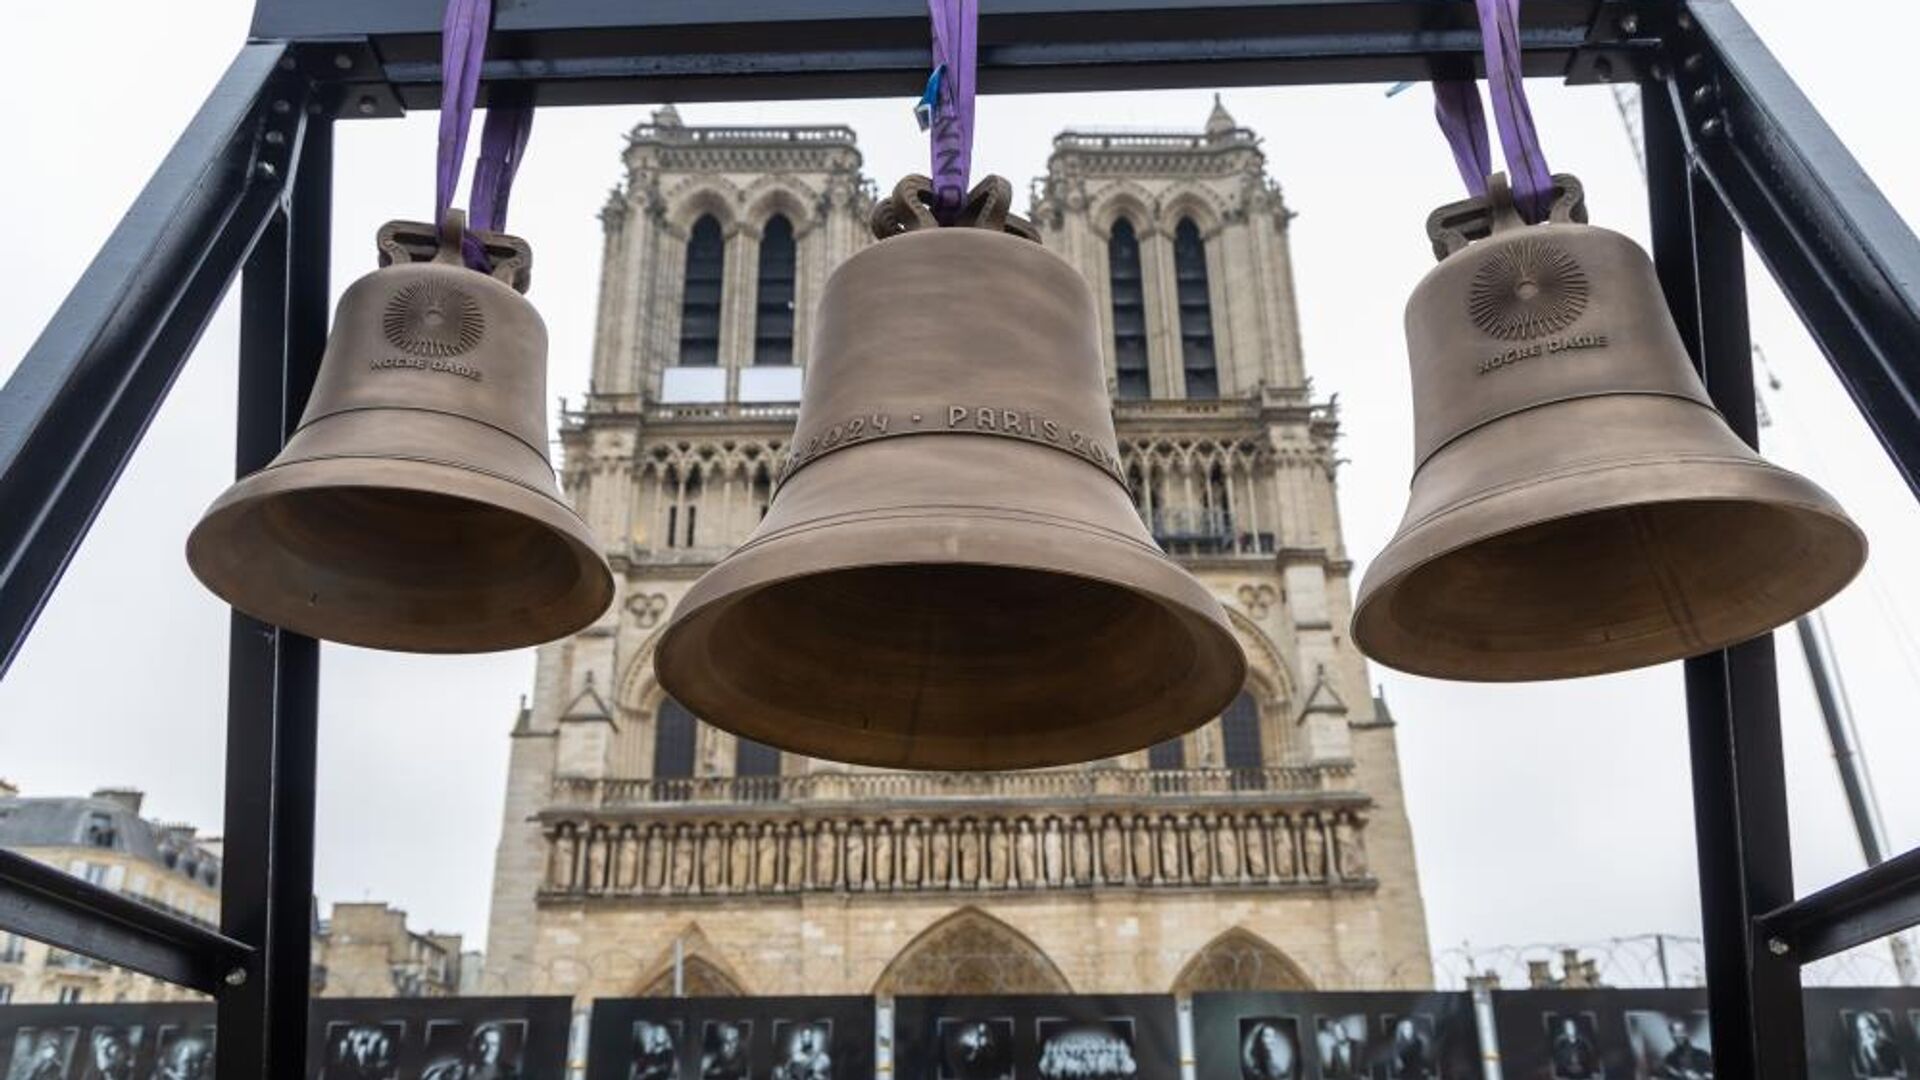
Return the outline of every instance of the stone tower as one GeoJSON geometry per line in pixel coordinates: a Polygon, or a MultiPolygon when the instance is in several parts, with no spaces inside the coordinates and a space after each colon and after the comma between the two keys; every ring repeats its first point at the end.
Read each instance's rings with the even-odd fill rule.
{"type": "Polygon", "coordinates": [[[796,415],[813,301],[833,267],[864,243],[871,192],[851,130],[842,127],[690,128],[665,109],[630,134],[624,182],[609,199],[593,386],[563,424],[563,484],[613,561],[620,599],[598,625],[540,650],[533,696],[516,720],[486,962],[488,991],[620,996],[669,992],[678,951],[686,993],[1169,992],[1215,989],[1424,987],[1432,973],[1391,722],[1346,634],[1351,588],[1334,496],[1336,413],[1313,398],[1303,370],[1284,205],[1256,138],[1217,104],[1200,133],[1059,135],[1032,209],[1047,246],[1082,270],[1097,294],[1121,452],[1140,512],[1159,541],[1217,594],[1250,660],[1248,684],[1223,716],[1184,738],[1090,767],[983,774],[894,773],[796,757],[711,729],[663,694],[652,677],[652,645],[680,595],[759,521],[796,415]]]}

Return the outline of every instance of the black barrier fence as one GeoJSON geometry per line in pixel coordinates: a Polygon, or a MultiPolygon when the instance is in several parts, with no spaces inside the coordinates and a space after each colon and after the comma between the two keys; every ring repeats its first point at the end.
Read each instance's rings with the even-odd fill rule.
{"type": "Polygon", "coordinates": [[[1324,1080],[1371,1080],[1375,1077],[1476,1078],[1483,1072],[1473,1001],[1467,993],[1335,992],[1331,993],[1237,993],[1196,995],[1192,1007],[1192,1052],[1197,1080],[1262,1080],[1318,1077],[1324,1080]]]}
{"type": "Polygon", "coordinates": [[[1152,1076],[1180,1066],[1180,1026],[1174,998],[1162,995],[1021,995],[896,997],[893,1006],[893,1074],[943,1080],[1022,1080],[1028,1078],[1099,1080],[1152,1076]]]}
{"type": "MultiPolygon", "coordinates": [[[[586,1011],[571,998],[318,999],[309,1014],[307,1080],[934,1080],[1663,1080],[1712,1080],[1716,1076],[1706,990],[1694,989],[1449,992],[1246,992],[1198,994],[1185,1005],[1166,995],[905,996],[887,1001],[847,996],[643,998],[599,999],[586,1011]]],[[[214,1006],[196,1003],[0,1006],[0,1080],[211,1080],[217,1039],[214,1006]]],[[[1806,993],[1807,1075],[1815,1080],[1901,1080],[1920,1076],[1920,987],[1819,988],[1806,993]]]]}
{"type": "Polygon", "coordinates": [[[876,1074],[876,1006],[873,998],[808,996],[804,997],[727,997],[600,999],[593,1004],[586,1062],[589,1080],[688,1080],[711,1077],[720,1080],[833,1080],[840,1077],[864,1077],[876,1074]]]}

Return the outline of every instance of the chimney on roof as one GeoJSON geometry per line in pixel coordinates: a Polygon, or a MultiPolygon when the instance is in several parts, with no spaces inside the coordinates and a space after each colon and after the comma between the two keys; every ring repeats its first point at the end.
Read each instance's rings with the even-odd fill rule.
{"type": "Polygon", "coordinates": [[[144,795],[141,790],[121,787],[96,789],[92,794],[92,798],[116,803],[134,815],[139,816],[143,803],[144,795]]]}
{"type": "Polygon", "coordinates": [[[178,849],[184,849],[194,845],[197,835],[197,827],[189,824],[179,823],[164,823],[157,827],[163,844],[170,845],[178,849]]]}

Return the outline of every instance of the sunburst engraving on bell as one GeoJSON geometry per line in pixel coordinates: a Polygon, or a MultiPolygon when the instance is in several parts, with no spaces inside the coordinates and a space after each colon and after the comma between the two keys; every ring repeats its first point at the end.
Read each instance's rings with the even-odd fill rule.
{"type": "Polygon", "coordinates": [[[1414,467],[1405,516],[1395,534],[1369,565],[1356,596],[1351,635],[1361,651],[1380,663],[1431,677],[1492,681],[1569,678],[1617,672],[1707,652],[1761,635],[1826,601],[1853,577],[1866,559],[1865,538],[1830,496],[1809,480],[1765,461],[1725,423],[1697,375],[1648,257],[1628,236],[1587,224],[1578,179],[1557,175],[1548,219],[1531,225],[1521,219],[1504,176],[1494,175],[1484,196],[1439,208],[1428,220],[1437,262],[1409,297],[1405,316],[1414,407],[1414,467]]]}
{"type": "Polygon", "coordinates": [[[377,235],[382,267],[352,283],[341,295],[306,410],[279,455],[217,498],[187,538],[188,565],[213,592],[253,618],[317,638],[369,648],[442,653],[480,652],[529,646],[573,633],[603,615],[615,596],[613,573],[584,522],[563,499],[547,455],[546,325],[524,295],[532,252],[524,240],[491,231],[467,231],[462,212],[451,209],[440,223],[390,222],[377,235]],[[469,269],[462,254],[468,237],[480,241],[492,262],[488,272],[469,269]]]}
{"type": "Polygon", "coordinates": [[[409,284],[397,291],[388,302],[383,316],[383,328],[388,341],[396,347],[416,355],[431,357],[450,357],[469,351],[479,344],[484,332],[485,322],[477,301],[464,290],[438,282],[423,281],[409,284]]]}
{"type": "Polygon", "coordinates": [[[1525,240],[1507,245],[1490,254],[1474,274],[1469,292],[1469,310],[1474,323],[1489,335],[1506,340],[1525,340],[1552,334],[1575,322],[1586,309],[1590,290],[1588,278],[1578,261],[1560,245],[1541,240],[1525,240]]]}

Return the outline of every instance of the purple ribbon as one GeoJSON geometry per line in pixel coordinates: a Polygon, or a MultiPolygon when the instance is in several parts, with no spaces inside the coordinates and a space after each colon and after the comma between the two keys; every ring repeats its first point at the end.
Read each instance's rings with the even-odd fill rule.
{"type": "MultiPolygon", "coordinates": [[[[1519,0],[1476,0],[1489,90],[1517,208],[1525,221],[1538,222],[1546,217],[1553,198],[1553,184],[1524,89],[1518,25],[1519,0]]],[[[1470,79],[1435,81],[1436,115],[1471,195],[1486,194],[1486,178],[1491,169],[1489,138],[1476,84],[1470,79]]]]}
{"type": "Polygon", "coordinates": [[[931,127],[931,172],[935,204],[932,211],[943,224],[950,224],[964,206],[969,188],[974,125],[977,54],[978,0],[928,0],[933,32],[933,62],[936,70],[944,69],[931,127]]]}
{"type": "Polygon", "coordinates": [[[1487,181],[1492,171],[1489,137],[1481,100],[1475,83],[1467,80],[1446,80],[1433,83],[1436,117],[1447,138],[1464,185],[1472,196],[1483,197],[1488,192],[1487,181]]]}
{"type": "MultiPolygon", "coordinates": [[[[443,86],[438,144],[435,219],[436,227],[452,204],[466,150],[490,24],[492,0],[447,0],[443,23],[443,86]]],[[[470,200],[469,230],[504,230],[512,184],[530,136],[533,109],[525,103],[508,104],[497,99],[488,109],[470,200]]],[[[463,239],[463,257],[469,267],[486,273],[492,264],[479,240],[469,231],[463,239]]]]}

